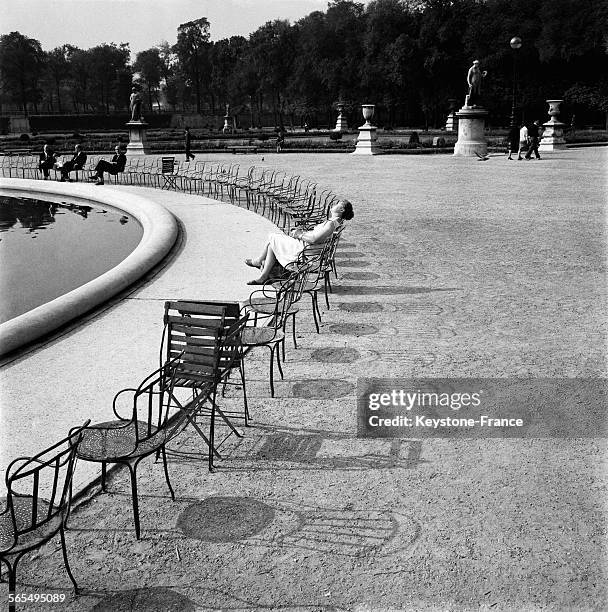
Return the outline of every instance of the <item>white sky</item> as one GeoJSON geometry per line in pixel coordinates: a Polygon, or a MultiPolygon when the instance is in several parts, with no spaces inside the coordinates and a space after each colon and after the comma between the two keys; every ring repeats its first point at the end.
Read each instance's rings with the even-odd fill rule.
{"type": "MultiPolygon", "coordinates": [[[[176,41],[177,27],[182,23],[206,16],[211,25],[211,39],[217,40],[234,35],[246,36],[268,21],[275,19],[288,19],[292,22],[316,10],[326,11],[328,0],[0,0],[0,34],[18,31],[27,36],[39,40],[46,51],[65,43],[69,43],[84,49],[103,43],[116,43],[129,42],[132,54],[151,47],[166,39],[171,45],[176,41]]],[[[358,0],[366,3],[370,0],[358,0]]]]}

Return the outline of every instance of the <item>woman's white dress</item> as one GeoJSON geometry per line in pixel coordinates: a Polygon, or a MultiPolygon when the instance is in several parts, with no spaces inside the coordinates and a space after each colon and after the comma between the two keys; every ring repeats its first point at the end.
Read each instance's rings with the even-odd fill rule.
{"type": "Polygon", "coordinates": [[[338,226],[340,222],[333,220],[327,220],[307,232],[307,237],[312,239],[306,242],[300,239],[294,238],[283,233],[275,233],[269,234],[269,244],[273,251],[278,262],[284,267],[291,263],[297,261],[299,255],[307,245],[321,243],[328,239],[338,226]]]}

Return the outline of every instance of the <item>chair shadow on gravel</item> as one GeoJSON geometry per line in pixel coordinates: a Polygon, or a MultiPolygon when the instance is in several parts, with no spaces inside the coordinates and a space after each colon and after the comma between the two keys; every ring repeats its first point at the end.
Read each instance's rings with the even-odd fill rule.
{"type": "Polygon", "coordinates": [[[427,460],[421,459],[422,441],[418,440],[390,439],[375,439],[356,438],[353,434],[329,431],[270,426],[262,423],[256,423],[247,431],[250,435],[237,441],[236,445],[227,453],[220,467],[228,471],[264,471],[341,470],[352,471],[394,469],[414,469],[427,460]]]}
{"type": "Polygon", "coordinates": [[[460,291],[460,288],[441,288],[419,287],[380,286],[354,285],[336,285],[333,289],[333,294],[346,295],[405,295],[420,294],[438,292],[443,292],[460,291]]]}
{"type": "Polygon", "coordinates": [[[343,507],[324,507],[279,499],[265,498],[263,502],[252,497],[211,496],[203,500],[198,500],[186,507],[178,516],[176,526],[186,538],[213,543],[239,543],[239,545],[273,549],[294,548],[339,555],[359,557],[371,554],[389,554],[409,548],[418,538],[421,532],[421,525],[411,517],[395,512],[370,508],[354,509],[350,503],[343,507]]]}
{"type": "Polygon", "coordinates": [[[116,592],[103,598],[90,608],[91,612],[193,612],[199,609],[195,603],[187,597],[167,587],[149,587],[116,592]]]}

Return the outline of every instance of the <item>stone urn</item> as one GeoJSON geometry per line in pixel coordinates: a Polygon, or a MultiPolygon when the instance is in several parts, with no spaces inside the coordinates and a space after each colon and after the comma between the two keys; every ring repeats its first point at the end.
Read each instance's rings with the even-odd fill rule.
{"type": "Polygon", "coordinates": [[[557,117],[560,113],[559,107],[563,100],[547,100],[549,107],[548,115],[550,116],[550,122],[557,122],[557,117]]]}
{"type": "Polygon", "coordinates": [[[362,110],[363,116],[365,120],[365,126],[371,126],[371,119],[373,118],[375,110],[375,105],[371,104],[362,104],[362,110]]]}
{"type": "Polygon", "coordinates": [[[344,104],[339,102],[337,106],[338,114],[336,125],[334,131],[338,132],[344,131],[348,129],[347,121],[344,115],[344,104]]]}
{"type": "Polygon", "coordinates": [[[376,155],[381,153],[377,143],[377,128],[371,124],[371,120],[374,114],[375,105],[371,104],[364,104],[362,107],[363,116],[365,120],[365,124],[359,127],[359,135],[357,141],[355,150],[352,154],[363,155],[376,155]]]}
{"type": "Polygon", "coordinates": [[[548,113],[550,120],[542,125],[544,129],[541,141],[539,147],[539,151],[549,152],[566,148],[566,144],[563,132],[565,124],[559,121],[558,117],[560,113],[559,107],[563,100],[556,100],[547,100],[549,107],[548,113]]]}

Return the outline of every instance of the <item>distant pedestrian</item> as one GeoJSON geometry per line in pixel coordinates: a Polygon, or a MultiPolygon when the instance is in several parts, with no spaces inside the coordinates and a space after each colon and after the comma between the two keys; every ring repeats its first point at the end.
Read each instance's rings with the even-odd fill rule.
{"type": "Polygon", "coordinates": [[[519,148],[519,129],[517,125],[513,125],[510,129],[507,136],[508,143],[508,155],[507,159],[512,160],[513,153],[517,152],[519,148]]]}
{"type": "Polygon", "coordinates": [[[276,141],[276,152],[279,153],[281,152],[285,141],[283,132],[279,130],[276,141]]]}
{"type": "Polygon", "coordinates": [[[526,125],[522,122],[519,132],[519,137],[518,160],[522,160],[522,154],[521,156],[522,151],[527,151],[529,145],[528,136],[528,129],[526,125]]]}
{"type": "Polygon", "coordinates": [[[191,135],[188,127],[185,127],[184,131],[185,145],[185,149],[186,161],[188,161],[195,158],[195,155],[191,153],[191,135]]]}
{"type": "Polygon", "coordinates": [[[540,160],[541,158],[538,150],[540,138],[540,120],[535,120],[533,124],[528,127],[529,147],[525,157],[526,160],[530,160],[533,152],[536,159],[540,160]]]}
{"type": "Polygon", "coordinates": [[[54,166],[57,160],[53,151],[48,144],[43,145],[43,150],[39,157],[39,170],[43,171],[44,180],[48,180],[50,171],[54,166]]]}

